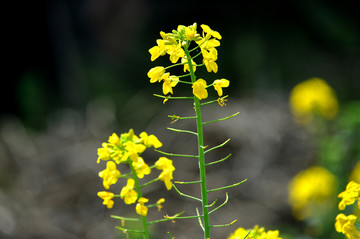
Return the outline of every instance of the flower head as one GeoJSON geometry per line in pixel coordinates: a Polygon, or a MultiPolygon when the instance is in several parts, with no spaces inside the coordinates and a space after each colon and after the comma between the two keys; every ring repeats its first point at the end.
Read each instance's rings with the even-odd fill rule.
{"type": "Polygon", "coordinates": [[[299,173],[293,178],[289,184],[289,201],[293,209],[293,214],[299,219],[304,219],[311,216],[312,210],[317,208],[320,206],[326,206],[326,203],[329,198],[332,198],[335,192],[336,184],[336,179],[334,175],[324,168],[317,166],[313,166],[299,173]]]}
{"type": "Polygon", "coordinates": [[[132,167],[133,166],[138,178],[143,178],[145,174],[146,175],[147,175],[151,173],[151,170],[148,165],[144,162],[143,158],[139,157],[138,157],[137,161],[133,161],[132,163],[132,167]]]}
{"type": "Polygon", "coordinates": [[[340,210],[344,210],[348,204],[349,205],[354,204],[355,200],[358,200],[358,205],[360,208],[360,184],[357,183],[353,181],[351,181],[351,183],[350,181],[346,187],[346,190],[342,192],[338,195],[339,198],[343,198],[342,199],[338,206],[340,210]]]}
{"type": "Polygon", "coordinates": [[[148,74],[147,74],[150,79],[150,83],[160,82],[162,79],[163,74],[165,74],[165,68],[161,66],[156,66],[158,67],[155,67],[149,70],[148,74]]]}
{"type": "Polygon", "coordinates": [[[113,161],[108,161],[106,165],[106,169],[98,173],[99,177],[103,178],[103,185],[105,189],[109,189],[110,185],[115,184],[120,176],[121,176],[121,174],[119,170],[117,170],[116,165],[113,161]]]}
{"type": "Polygon", "coordinates": [[[358,230],[357,232],[354,224],[357,218],[355,215],[351,215],[347,216],[341,213],[342,214],[338,214],[336,218],[335,227],[336,231],[345,235],[347,239],[359,239],[360,237],[360,233],[358,230]]]}
{"type": "Polygon", "coordinates": [[[219,32],[213,30],[208,26],[204,24],[202,24],[201,27],[202,28],[204,33],[209,34],[214,37],[220,40],[222,39],[222,37],[219,32]]]}
{"type": "Polygon", "coordinates": [[[106,205],[109,209],[113,207],[114,203],[114,201],[112,200],[114,197],[114,193],[105,191],[101,191],[97,193],[98,196],[103,199],[103,205],[106,205]]]}
{"type": "Polygon", "coordinates": [[[180,79],[176,76],[170,76],[170,73],[165,73],[167,74],[164,74],[162,79],[164,80],[163,85],[163,94],[165,95],[169,93],[173,94],[173,92],[172,88],[176,86],[178,84],[179,80],[180,79]]]}
{"type": "Polygon", "coordinates": [[[154,146],[152,147],[156,148],[162,147],[162,144],[155,135],[149,135],[145,132],[143,132],[139,135],[142,140],[143,140],[143,144],[148,148],[154,146]]]}
{"type": "Polygon", "coordinates": [[[223,91],[222,88],[227,87],[228,87],[230,82],[228,82],[230,81],[225,79],[221,79],[219,80],[215,80],[213,84],[214,87],[220,97],[223,95],[223,91]]]}
{"type": "Polygon", "coordinates": [[[136,206],[136,210],[137,214],[144,216],[146,216],[148,211],[148,209],[144,204],[149,201],[147,198],[142,197],[138,199],[138,202],[136,206]]]}
{"type": "Polygon", "coordinates": [[[129,178],[127,182],[127,185],[123,187],[120,193],[121,200],[122,199],[124,199],[124,201],[126,204],[130,204],[135,203],[138,197],[137,191],[133,190],[135,182],[134,179],[129,178]]]}
{"type": "Polygon", "coordinates": [[[159,39],[157,41],[157,46],[155,46],[148,50],[151,55],[151,61],[153,61],[157,59],[159,57],[166,54],[166,47],[165,40],[159,39]]]}
{"type": "Polygon", "coordinates": [[[194,82],[192,87],[193,89],[193,94],[200,100],[204,99],[208,97],[208,93],[206,89],[207,85],[206,81],[202,79],[198,79],[195,83],[194,82]]]}
{"type": "Polygon", "coordinates": [[[217,51],[215,48],[211,48],[208,52],[208,50],[202,50],[203,59],[203,63],[204,63],[208,72],[214,71],[212,72],[217,73],[218,69],[217,63],[215,62],[217,59],[217,51]]]}
{"type": "Polygon", "coordinates": [[[292,89],[290,97],[290,103],[291,109],[296,120],[301,123],[309,123],[312,119],[313,113],[317,113],[325,118],[330,120],[334,118],[337,114],[338,110],[338,103],[337,99],[333,90],[323,79],[317,78],[312,78],[297,85],[292,89]]]}
{"type": "Polygon", "coordinates": [[[227,238],[230,239],[244,239],[246,236],[246,239],[281,239],[281,237],[279,237],[279,231],[277,230],[271,231],[273,230],[266,231],[264,227],[260,227],[257,225],[256,225],[251,229],[249,229],[247,230],[241,227],[239,228],[227,238]]]}
{"type": "Polygon", "coordinates": [[[165,183],[167,190],[169,190],[173,187],[172,186],[171,180],[173,179],[173,172],[175,169],[175,168],[172,163],[172,160],[169,159],[165,157],[160,157],[156,163],[155,164],[155,165],[158,170],[162,170],[162,171],[158,178],[165,183]]]}

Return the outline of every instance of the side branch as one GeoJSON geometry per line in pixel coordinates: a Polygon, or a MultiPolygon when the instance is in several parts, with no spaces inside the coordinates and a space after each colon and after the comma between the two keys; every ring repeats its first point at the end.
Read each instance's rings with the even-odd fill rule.
{"type": "Polygon", "coordinates": [[[186,130],[177,129],[168,127],[167,129],[175,132],[182,133],[188,133],[193,134],[197,136],[198,134],[197,133],[192,131],[186,130]]]}
{"type": "Polygon", "coordinates": [[[231,156],[231,152],[229,155],[219,160],[205,164],[205,166],[208,166],[219,163],[224,161],[231,156]]]}
{"type": "Polygon", "coordinates": [[[183,157],[198,158],[198,156],[196,155],[192,155],[180,154],[176,154],[164,152],[156,149],[153,150],[161,154],[168,156],[183,157]]]}
{"type": "Polygon", "coordinates": [[[201,123],[204,125],[220,121],[226,120],[236,116],[241,113],[239,112],[236,113],[227,117],[215,120],[205,122],[201,123]]]}
{"type": "Polygon", "coordinates": [[[236,220],[234,220],[231,222],[227,224],[217,225],[210,225],[211,228],[215,228],[224,227],[230,226],[236,222],[237,222],[237,218],[236,220]]]}
{"type": "Polygon", "coordinates": [[[198,198],[185,194],[179,191],[179,190],[174,184],[173,182],[172,184],[174,188],[179,194],[181,196],[187,197],[194,200],[201,202],[202,202],[202,200],[198,198]]]}
{"type": "Polygon", "coordinates": [[[188,99],[193,100],[193,97],[179,97],[167,96],[155,94],[152,94],[155,96],[160,98],[167,99],[167,100],[170,99],[188,99]]]}
{"type": "Polygon", "coordinates": [[[186,182],[180,181],[176,181],[173,183],[182,184],[192,184],[201,183],[201,181],[194,181],[186,182]]]}
{"type": "Polygon", "coordinates": [[[242,181],[234,184],[218,188],[207,190],[207,192],[212,192],[221,190],[233,187],[235,187],[247,181],[247,179],[246,179],[242,181]]]}
{"type": "Polygon", "coordinates": [[[225,196],[226,195],[225,201],[220,205],[214,209],[209,212],[209,214],[210,214],[216,211],[225,205],[228,201],[228,195],[226,192],[225,196]]]}
{"type": "MultiPolygon", "coordinates": [[[[211,100],[213,101],[203,102],[205,103],[200,103],[201,106],[209,104],[218,102],[218,100],[211,100]]],[[[229,96],[227,95],[223,97],[220,98],[225,99],[229,96]]]]}
{"type": "Polygon", "coordinates": [[[222,147],[231,140],[230,139],[230,138],[223,143],[214,147],[209,149],[204,152],[205,154],[215,149],[222,147]]]}

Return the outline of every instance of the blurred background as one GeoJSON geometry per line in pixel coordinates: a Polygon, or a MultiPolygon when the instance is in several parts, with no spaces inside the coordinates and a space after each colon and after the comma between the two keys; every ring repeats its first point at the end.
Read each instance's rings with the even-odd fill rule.
{"type": "MultiPolygon", "coordinates": [[[[103,186],[97,174],[105,166],[96,164],[97,150],[113,132],[120,134],[133,128],[136,134],[146,131],[157,136],[164,144],[163,150],[177,153],[194,151],[194,139],[167,131],[166,127],[173,126],[167,115],[192,115],[191,104],[170,101],[165,104],[152,94],[161,92],[160,84],[150,84],[146,74],[153,66],[169,64],[166,56],[151,63],[148,49],[155,45],[161,31],[169,32],[179,25],[206,24],[221,33],[222,37],[218,60],[219,70],[217,74],[207,73],[202,77],[210,81],[219,78],[230,79],[231,85],[224,90],[230,97],[226,107],[210,106],[204,110],[204,118],[211,120],[241,111],[239,117],[206,127],[206,144],[216,145],[231,137],[230,143],[220,151],[209,154],[209,161],[233,154],[221,167],[209,168],[209,185],[213,188],[247,179],[247,183],[228,191],[230,197],[229,204],[215,213],[213,224],[227,223],[238,218],[237,223],[231,227],[214,230],[213,238],[225,238],[238,227],[252,227],[256,224],[284,232],[284,238],[342,238],[340,234],[332,233],[330,226],[317,223],[313,217],[310,221],[295,219],[288,201],[288,184],[297,173],[314,164],[330,165],[324,149],[334,149],[333,145],[349,145],[338,149],[337,165],[345,165],[344,169],[329,168],[340,180],[338,191],[345,185],[355,163],[359,161],[359,135],[360,49],[360,17],[354,1],[256,1],[224,1],[220,2],[143,0],[85,0],[81,1],[53,0],[9,4],[5,9],[12,13],[5,23],[5,68],[1,99],[0,132],[0,238],[127,238],[113,227],[121,223],[110,218],[111,214],[127,216],[134,209],[119,203],[111,210],[106,209],[96,194],[103,186]],[[324,78],[335,91],[340,105],[340,116],[345,108],[347,113],[340,122],[335,121],[324,136],[294,122],[288,103],[291,89],[298,83],[312,77],[324,78]]],[[[154,238],[167,238],[166,232],[171,231],[176,238],[201,238],[199,228],[190,220],[162,224],[154,227],[154,238]]],[[[167,201],[163,213],[173,214],[184,210],[191,216],[197,205],[177,195],[175,191],[166,192],[161,184],[148,191],[149,195],[164,195],[167,201]]],[[[197,164],[187,159],[176,159],[174,178],[187,181],[197,178],[197,164]]],[[[177,122],[175,127],[192,128],[191,122],[177,122]]],[[[198,188],[184,187],[184,191],[196,195],[198,188]]],[[[157,154],[148,152],[149,162],[155,162],[157,154]]],[[[210,199],[224,200],[223,192],[210,199]]]]}

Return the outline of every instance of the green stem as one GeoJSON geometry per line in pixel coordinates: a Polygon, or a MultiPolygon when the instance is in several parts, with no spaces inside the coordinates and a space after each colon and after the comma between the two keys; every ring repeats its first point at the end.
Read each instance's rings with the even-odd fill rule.
{"type": "MultiPolygon", "coordinates": [[[[132,162],[130,162],[129,165],[131,169],[132,175],[133,173],[133,178],[135,182],[135,184],[136,190],[138,194],[138,198],[140,198],[142,197],[141,184],[140,186],[139,181],[135,170],[132,164],[132,162]]],[[[138,232],[141,232],[143,234],[143,238],[145,239],[149,239],[149,234],[147,221],[147,217],[145,216],[141,216],[141,219],[143,230],[138,232]]]]}
{"type": "MultiPolygon", "coordinates": [[[[208,194],[206,182],[205,157],[204,150],[203,127],[201,113],[200,102],[198,98],[194,95],[194,102],[196,114],[197,133],[198,143],[198,155],[200,176],[201,186],[202,212],[204,232],[204,239],[210,239],[210,232],[209,213],[207,205],[208,205],[208,194]]],[[[196,82],[196,77],[193,68],[192,63],[192,59],[188,49],[188,43],[185,47],[185,53],[187,57],[188,61],[191,79],[192,83],[196,82]]]]}

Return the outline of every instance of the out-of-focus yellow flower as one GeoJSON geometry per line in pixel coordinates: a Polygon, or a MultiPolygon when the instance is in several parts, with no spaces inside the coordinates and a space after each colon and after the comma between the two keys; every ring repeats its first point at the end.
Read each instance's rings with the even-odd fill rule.
{"type": "Polygon", "coordinates": [[[217,52],[216,48],[212,48],[208,51],[206,50],[202,50],[203,60],[203,62],[208,72],[214,71],[212,72],[217,73],[218,69],[218,66],[216,62],[215,62],[217,59],[217,52]]]}
{"type": "Polygon", "coordinates": [[[162,144],[155,135],[149,135],[145,132],[143,132],[139,135],[142,140],[143,140],[143,144],[148,148],[154,146],[152,147],[156,148],[162,147],[162,144]]]}
{"type": "Polygon", "coordinates": [[[358,161],[355,165],[355,166],[352,172],[351,171],[350,180],[360,184],[360,161],[358,161]]]}
{"type": "Polygon", "coordinates": [[[114,198],[114,194],[111,192],[103,191],[101,191],[97,193],[98,196],[103,199],[103,205],[106,205],[109,209],[113,207],[114,203],[114,201],[112,199],[114,198]]]}
{"type": "Polygon", "coordinates": [[[143,158],[139,157],[138,157],[137,161],[133,161],[132,163],[132,167],[133,166],[138,178],[143,178],[145,174],[146,175],[147,175],[151,173],[151,170],[148,165],[144,162],[143,158]]]}
{"type": "Polygon", "coordinates": [[[317,78],[312,78],[300,83],[293,88],[290,95],[290,103],[291,109],[296,121],[303,123],[307,123],[311,122],[313,113],[316,113],[320,115],[329,120],[333,119],[337,114],[339,106],[338,105],[338,101],[335,94],[333,90],[323,79],[317,78]]]}
{"type": "Polygon", "coordinates": [[[215,80],[213,84],[214,87],[220,97],[223,95],[223,91],[222,88],[227,87],[228,87],[230,82],[228,82],[230,81],[225,79],[221,79],[219,80],[215,80]]]}
{"type": "Polygon", "coordinates": [[[200,78],[192,85],[193,90],[193,94],[200,100],[205,99],[208,97],[208,93],[206,89],[207,85],[206,81],[200,78]]]}
{"type": "Polygon", "coordinates": [[[108,161],[106,167],[106,169],[98,173],[99,177],[103,178],[103,185],[105,189],[109,189],[111,185],[116,183],[121,174],[119,170],[117,170],[116,165],[113,161],[108,161]]]}
{"type": "Polygon", "coordinates": [[[156,66],[158,67],[151,68],[147,74],[150,79],[150,83],[160,82],[162,79],[163,74],[165,74],[165,68],[161,66],[156,66]]]}
{"type": "Polygon", "coordinates": [[[144,204],[149,201],[147,198],[142,197],[138,199],[138,202],[136,206],[136,210],[137,214],[144,216],[146,216],[148,211],[148,209],[144,204]]]}
{"type": "Polygon", "coordinates": [[[345,209],[347,205],[351,205],[356,201],[354,200],[358,200],[358,206],[360,209],[360,184],[357,183],[353,181],[351,181],[347,184],[346,189],[346,190],[342,192],[338,195],[339,198],[343,198],[342,199],[338,206],[340,210],[344,210],[345,209]]]}
{"type": "Polygon", "coordinates": [[[167,190],[169,190],[173,187],[172,186],[171,180],[173,179],[173,172],[175,169],[175,168],[172,163],[172,160],[169,159],[165,157],[160,157],[155,164],[155,165],[158,170],[162,170],[162,171],[158,178],[165,183],[167,190]]]}
{"type": "Polygon", "coordinates": [[[334,175],[324,168],[317,166],[313,166],[299,173],[293,178],[289,184],[289,202],[293,209],[294,216],[299,219],[302,220],[310,216],[313,209],[321,205],[325,205],[325,202],[333,196],[334,196],[336,185],[336,179],[334,175]]]}
{"type": "Polygon", "coordinates": [[[264,227],[260,227],[257,225],[255,225],[254,228],[250,229],[247,230],[241,227],[239,228],[227,238],[230,239],[244,239],[246,235],[249,235],[245,238],[248,239],[281,239],[283,238],[279,237],[279,231],[277,230],[272,231],[270,230],[266,232],[264,227]],[[249,232],[250,230],[250,234],[249,232]]]}
{"type": "Polygon", "coordinates": [[[129,178],[127,182],[127,185],[123,187],[120,193],[121,200],[122,199],[124,199],[124,201],[126,204],[130,204],[135,203],[138,197],[137,191],[133,190],[135,182],[134,179],[129,178]]]}
{"type": "Polygon", "coordinates": [[[162,207],[163,209],[162,203],[166,202],[165,201],[165,199],[164,198],[160,198],[156,203],[158,210],[159,211],[161,211],[162,207]]]}
{"type": "Polygon", "coordinates": [[[336,218],[335,227],[336,231],[345,235],[347,239],[359,239],[360,237],[360,233],[358,230],[357,232],[354,224],[357,218],[355,215],[351,215],[347,216],[341,213],[342,214],[338,214],[336,218]]]}

